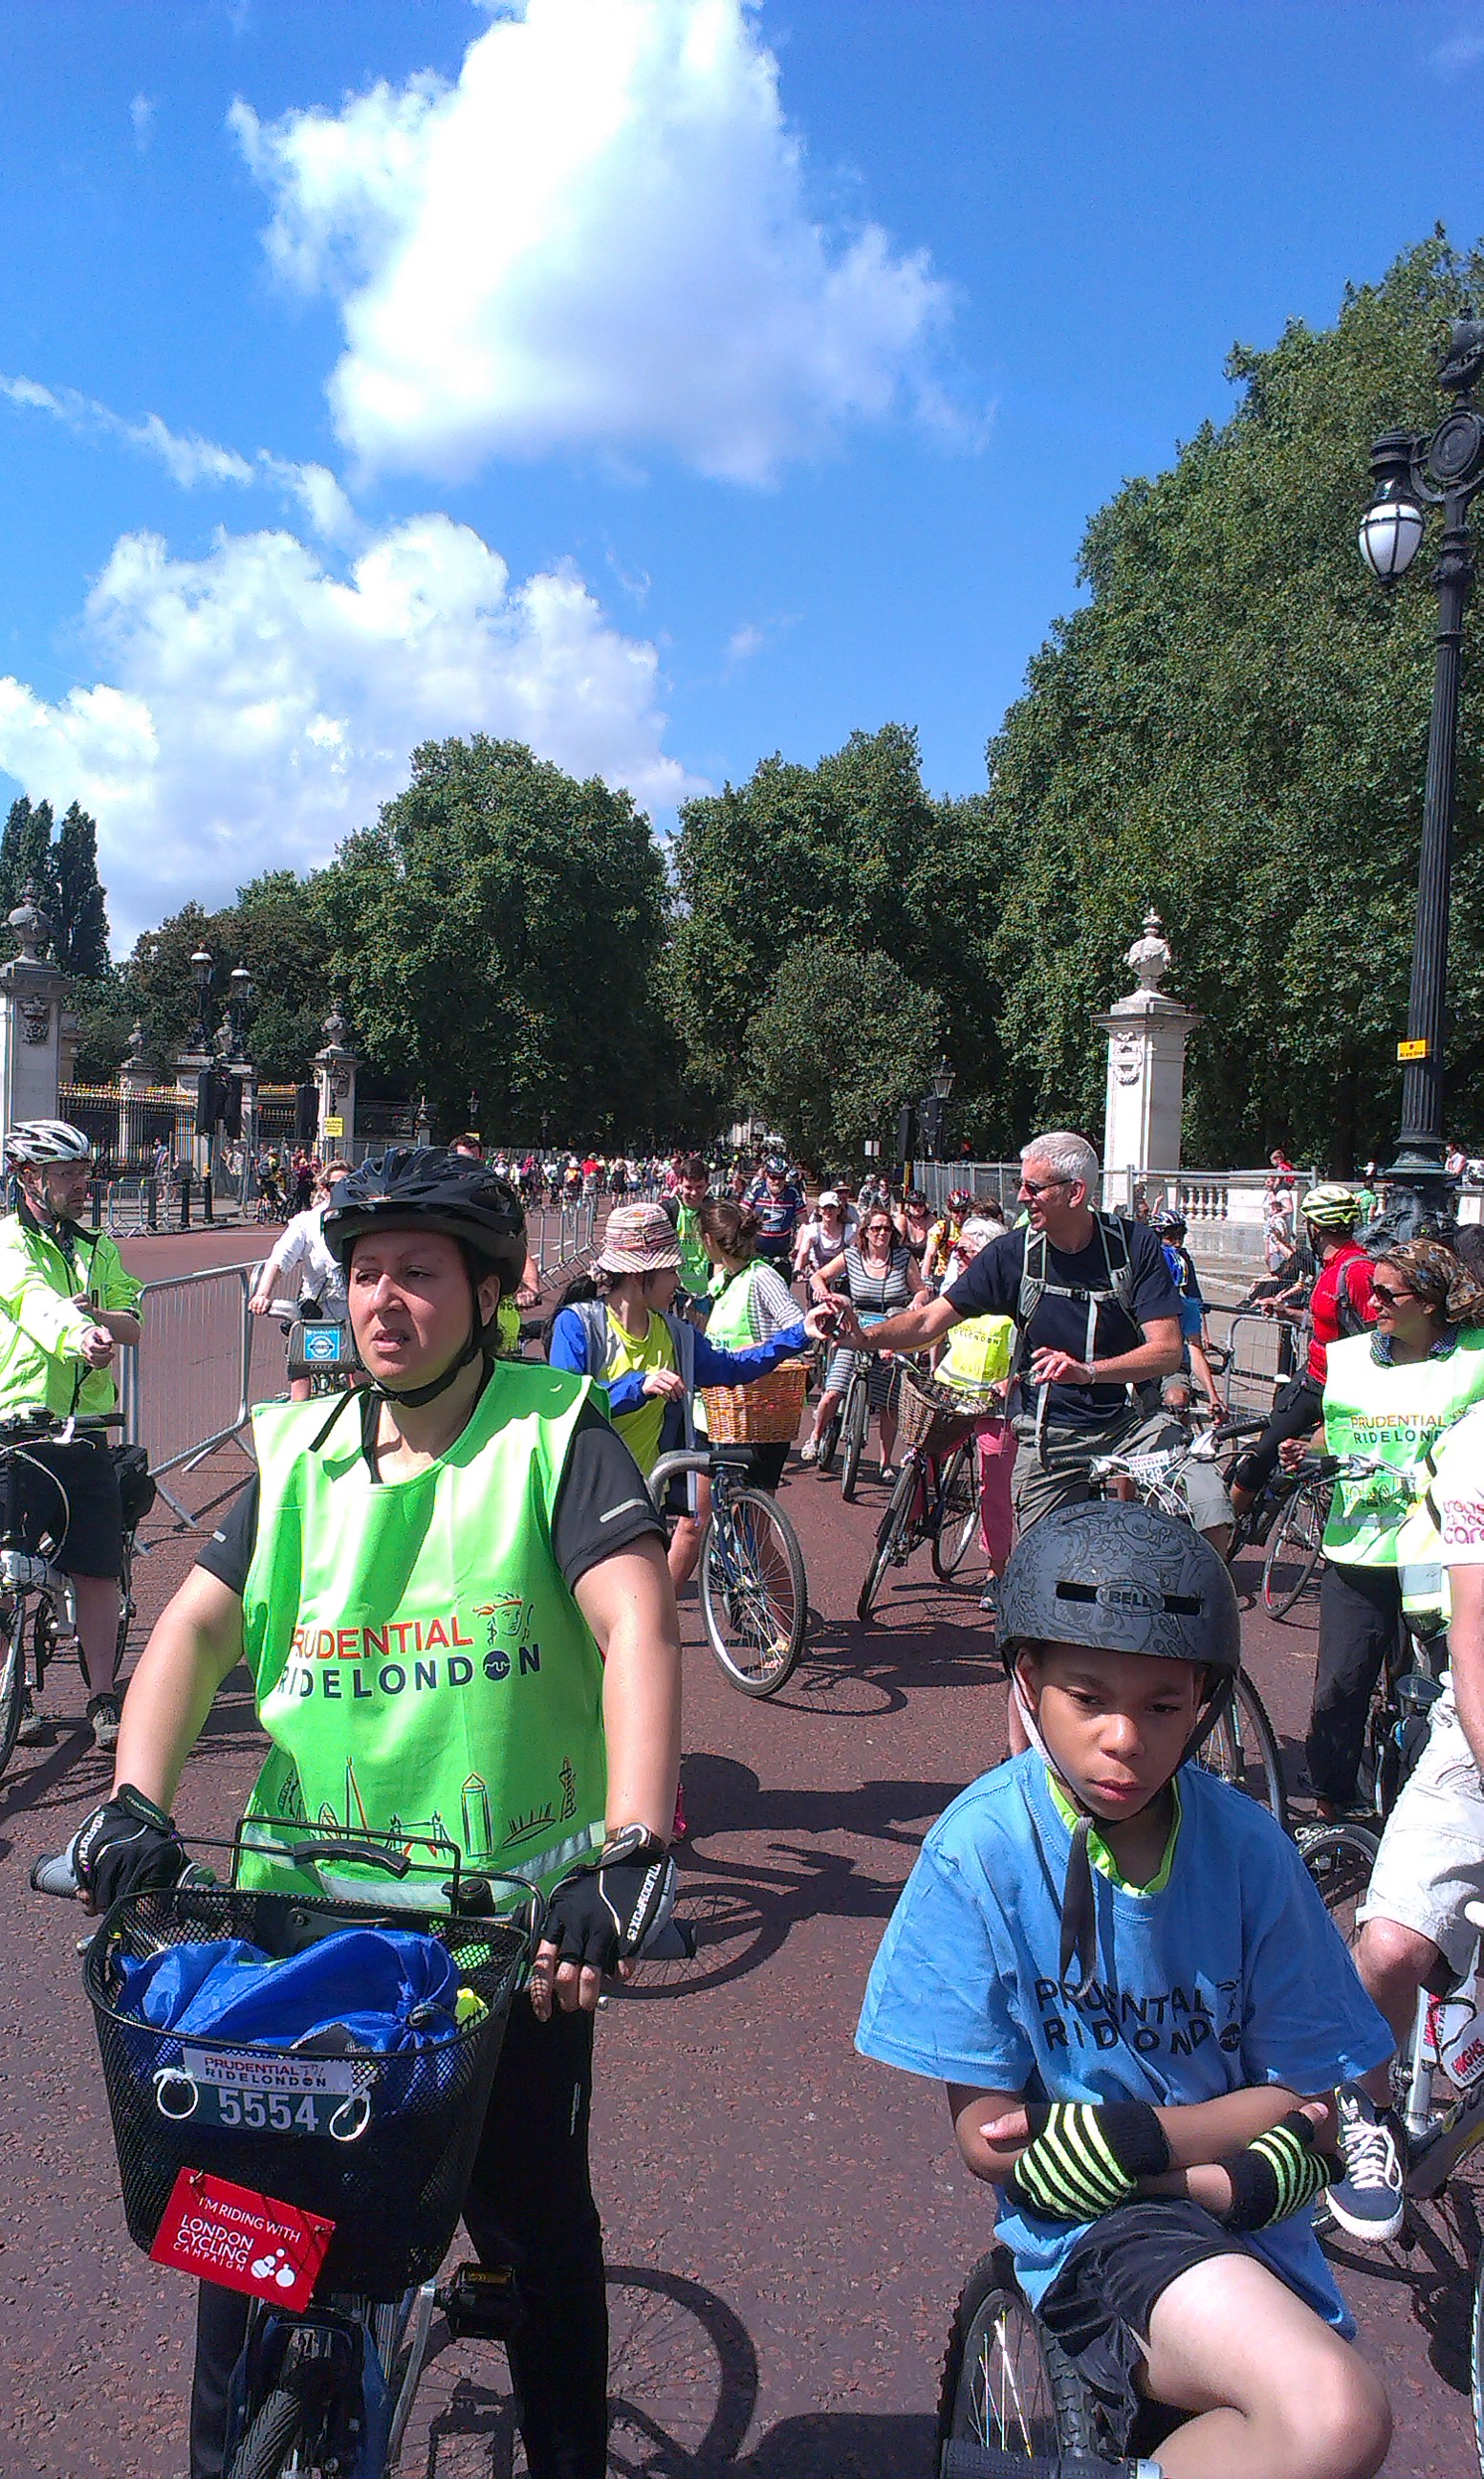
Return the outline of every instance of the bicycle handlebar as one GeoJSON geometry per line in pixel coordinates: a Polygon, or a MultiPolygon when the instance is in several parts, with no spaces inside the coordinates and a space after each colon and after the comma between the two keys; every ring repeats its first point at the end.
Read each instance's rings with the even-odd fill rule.
{"type": "Polygon", "coordinates": [[[320,1859],[338,1859],[347,1863],[378,1868],[399,1879],[406,1878],[412,1866],[411,1855],[407,1853],[347,1839],[302,1841],[290,1847],[290,1854],[294,1866],[316,1866],[320,1859]]]}

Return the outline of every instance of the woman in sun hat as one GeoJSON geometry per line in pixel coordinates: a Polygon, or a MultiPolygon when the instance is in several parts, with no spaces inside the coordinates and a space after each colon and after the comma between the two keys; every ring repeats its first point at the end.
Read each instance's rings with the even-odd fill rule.
{"type": "MultiPolygon", "coordinates": [[[[673,1310],[680,1265],[679,1241],[669,1217],[659,1205],[637,1203],[612,1209],[594,1267],[598,1297],[563,1307],[553,1322],[549,1357],[552,1366],[594,1377],[607,1393],[611,1418],[647,1475],[664,1452],[696,1446],[692,1403],[698,1387],[744,1385],[803,1351],[824,1327],[817,1311],[780,1329],[765,1342],[737,1351],[721,1349],[673,1310]]],[[[669,1546],[671,1572],[678,1589],[692,1573],[701,1543],[693,1492],[669,1546]]]]}

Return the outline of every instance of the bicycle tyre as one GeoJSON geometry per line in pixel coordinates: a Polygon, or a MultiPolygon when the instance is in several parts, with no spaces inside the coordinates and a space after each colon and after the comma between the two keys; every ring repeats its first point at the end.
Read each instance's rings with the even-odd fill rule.
{"type": "Polygon", "coordinates": [[[1366,1827],[1344,1822],[1313,1827],[1299,1835],[1300,1855],[1331,1916],[1348,1947],[1353,1948],[1358,1933],[1353,1913],[1369,1883],[1379,1844],[1379,1836],[1366,1827]]]}
{"type": "Polygon", "coordinates": [[[115,1679],[121,1675],[131,1626],[137,1612],[132,1594],[133,1536],[126,1532],[123,1543],[119,1583],[120,1606],[115,1644],[115,1679]]]}
{"type": "Polygon", "coordinates": [[[1267,1807],[1283,1829],[1288,1831],[1288,1805],[1279,1743],[1260,1693],[1245,1672],[1238,1671],[1231,1702],[1210,1728],[1196,1752],[1195,1760],[1267,1807]]]}
{"type": "Polygon", "coordinates": [[[1305,1485],[1293,1493],[1269,1536],[1263,1571],[1262,1591],[1265,1607],[1277,1620],[1287,1617],[1306,1590],[1319,1562],[1325,1517],[1314,1488],[1305,1485]],[[1281,1588],[1277,1581],[1278,1572],[1286,1565],[1292,1569],[1291,1580],[1281,1588]]]}
{"type": "Polygon", "coordinates": [[[834,1409],[820,1432],[816,1462],[818,1471],[827,1475],[832,1468],[838,1448],[841,1431],[843,1404],[838,1398],[834,1409]]]}
{"type": "Polygon", "coordinates": [[[857,1614],[861,1624],[869,1623],[887,1568],[901,1555],[907,1554],[912,1503],[921,1481],[916,1455],[910,1453],[899,1473],[878,1528],[876,1543],[857,1599],[857,1614]]]}
{"type": "Polygon", "coordinates": [[[767,1492],[743,1487],[729,1493],[727,1520],[734,1546],[735,1567],[729,1581],[715,1510],[703,1539],[698,1590],[709,1648],[729,1682],[745,1695],[760,1699],[776,1693],[791,1675],[804,1648],[807,1631],[807,1582],[803,1551],[791,1523],[767,1492]],[[780,1552],[787,1580],[787,1602],[772,1592],[760,1571],[759,1547],[765,1539],[780,1552]],[[751,1643],[752,1658],[743,1656],[751,1643]]]}
{"type": "Polygon", "coordinates": [[[951,1454],[940,1483],[938,1525],[931,1541],[934,1571],[941,1581],[950,1580],[962,1563],[978,1528],[979,1509],[977,1479],[977,1456],[973,1439],[963,1441],[951,1454]]]}
{"type": "Polygon", "coordinates": [[[1088,2396],[1070,2364],[1038,2325],[1015,2279],[1010,2249],[998,2245],[973,2267],[956,2305],[940,2376],[936,2440],[939,2452],[955,2442],[968,2442],[1024,2459],[1098,2451],[1098,2427],[1088,2396]]]}
{"type": "Polygon", "coordinates": [[[223,2479],[279,2479],[301,2440],[304,2424],[303,2405],[297,2390],[280,2385],[265,2396],[244,2432],[223,2479]]]}
{"type": "Polygon", "coordinates": [[[869,1422],[869,1410],[866,1382],[863,1376],[858,1375],[852,1378],[842,1416],[840,1487],[842,1498],[847,1503],[854,1501],[858,1472],[869,1422]]]}
{"type": "Polygon", "coordinates": [[[15,1749],[25,1700],[26,1685],[24,1600],[8,1594],[0,1597],[0,1774],[4,1770],[15,1749]]]}

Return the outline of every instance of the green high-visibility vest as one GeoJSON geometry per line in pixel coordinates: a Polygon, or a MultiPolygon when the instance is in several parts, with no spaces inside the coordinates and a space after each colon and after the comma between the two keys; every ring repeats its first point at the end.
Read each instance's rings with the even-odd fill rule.
{"type": "MultiPolygon", "coordinates": [[[[431,1468],[409,1479],[372,1480],[352,1414],[317,1453],[309,1445],[323,1419],[323,1403],[266,1406],[253,1415],[261,1491],[257,1539],[243,1595],[244,1648],[263,1725],[274,1745],[248,1801],[245,1832],[400,1835],[415,1861],[427,1857],[419,1835],[455,1844],[470,1868],[500,1870],[547,1885],[602,1843],[606,1781],[600,1650],[551,1553],[551,1516],[575,1430],[595,1391],[588,1380],[534,1364],[496,1363],[465,1431],[431,1468]]],[[[373,1880],[376,1901],[429,1904],[431,1878],[397,1880],[333,1862],[310,1876],[261,1860],[247,1881],[363,1894],[373,1880]]]]}
{"type": "Polygon", "coordinates": [[[1369,1332],[1329,1344],[1323,1404],[1326,1447],[1333,1454],[1368,1453],[1384,1458],[1388,1470],[1336,1483],[1323,1541],[1324,1553],[1336,1563],[1389,1567],[1396,1565],[1398,1536],[1403,1520],[1426,1487],[1428,1449],[1470,1405],[1484,1396],[1484,1330],[1467,1329],[1449,1354],[1403,1366],[1380,1366],[1374,1360],[1369,1332]]]}

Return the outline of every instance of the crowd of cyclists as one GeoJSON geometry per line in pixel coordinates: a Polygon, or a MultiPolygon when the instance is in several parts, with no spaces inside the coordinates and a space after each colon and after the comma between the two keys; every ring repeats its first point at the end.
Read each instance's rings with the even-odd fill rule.
{"type": "MultiPolygon", "coordinates": [[[[1273,1314],[1305,1319],[1305,1359],[1230,1482],[1214,1460],[1189,1470],[1187,1521],[1100,1494],[1093,1467],[1110,1452],[1156,1455],[1184,1436],[1194,1394],[1222,1410],[1196,1270],[1178,1212],[1133,1219],[1101,1211],[1094,1148],[1061,1129],[1024,1147],[1015,1217],[959,1188],[934,1216],[919,1193],[806,1178],[780,1153],[755,1163],[486,1154],[477,1135],[325,1170],[301,1259],[258,1285],[257,1308],[289,1277],[351,1327],[361,1382],[336,1398],[259,1407],[253,1476],[154,1627],[118,1715],[102,1648],[116,1516],[95,1447],[66,1445],[71,1557],[97,1743],[115,1746],[115,1787],[80,1829],[76,1877],[95,1911],[177,1881],[187,1855],[170,1814],[182,1770],[228,1671],[246,1659],[268,1753],[246,1811],[254,1881],[380,1902],[385,1881],[345,1844],[286,1863],[273,1842],[316,1820],[397,1836],[413,1818],[460,1819],[461,1863],[537,1885],[550,1904],[527,1999],[511,2019],[464,2215],[480,2261],[516,2266],[525,2318],[511,2348],[527,2465],[537,2479],[597,2479],[604,2466],[605,2331],[601,2232],[587,2170],[593,2016],[606,1973],[628,1971],[674,1897],[682,1806],[678,1615],[705,1516],[704,1475],[656,1507],[645,1481],[668,1446],[693,1443],[701,1389],[752,1386],[819,1346],[822,1381],[796,1456],[806,1474],[850,1361],[869,1363],[883,1480],[893,1479],[899,1374],[912,1357],[974,1401],[988,1580],[978,1620],[1006,1674],[1008,1758],[972,1781],[929,1834],[876,1958],[857,2035],[863,2054],[941,2083],[965,2166],[996,2190],[999,2232],[1025,2294],[1101,2406],[1106,2454],[1079,2470],[1127,2473],[1151,2403],[1170,2431],[1137,2467],[1177,2479],[1367,2479],[1386,2459],[1390,2413],[1312,2228],[1315,2200],[1364,2241],[1398,2229],[1405,2153],[1388,2079],[1418,2001],[1471,1967],[1466,1903],[1484,1898],[1484,1273],[1470,1233],[1366,1243],[1364,1192],[1326,1181],[1297,1200],[1313,1278],[1273,1287],[1273,1314]],[[1228,1558],[1238,1518],[1320,1446],[1335,1458],[1305,1784],[1315,1818],[1352,1813],[1369,1693],[1403,1623],[1447,1632],[1450,1668],[1422,1752],[1387,1821],[1352,1961],[1291,1840],[1261,1805],[1189,1760],[1233,1692],[1241,1621],[1228,1558]],[[554,1310],[541,1361],[520,1355],[508,1310],[531,1296],[526,1208],[577,1193],[609,1205],[591,1268],[554,1310]]],[[[0,1403],[111,1404],[111,1364],[138,1332],[137,1295],[109,1243],[80,1226],[88,1140],[61,1122],[30,1122],[5,1138],[21,1202],[0,1229],[0,1403]]],[[[219,2479],[246,2302],[203,2283],[191,2427],[192,2479],[219,2479]]],[[[788,1444],[750,1449],[759,1485],[779,1487],[788,1444]]]]}

